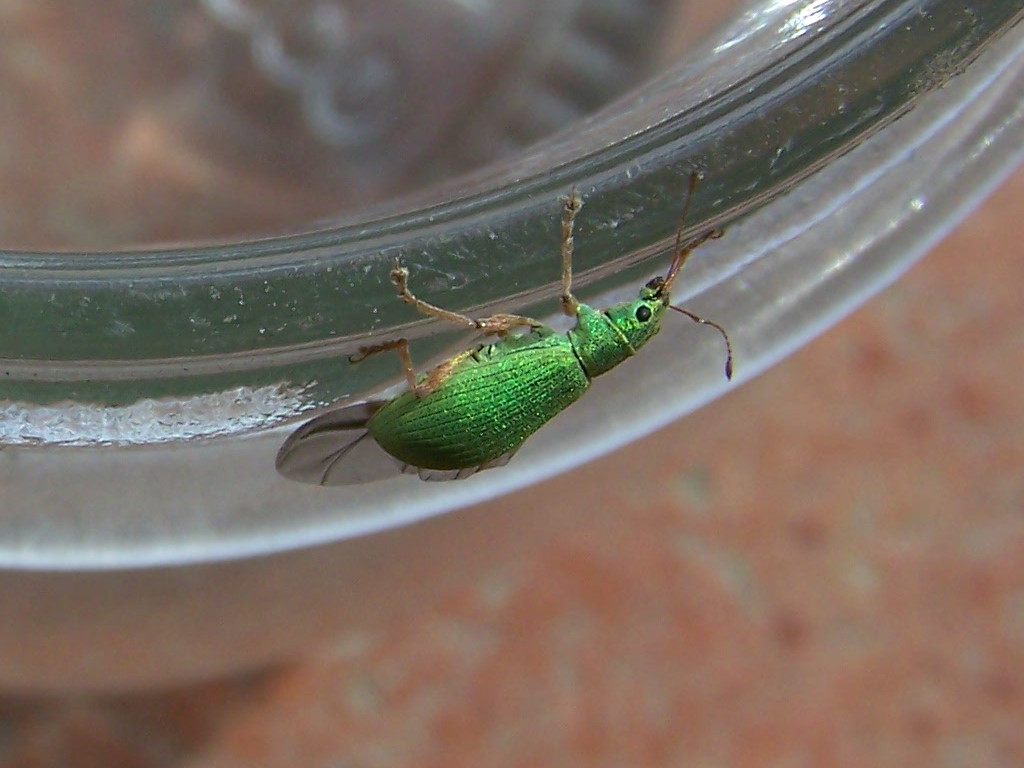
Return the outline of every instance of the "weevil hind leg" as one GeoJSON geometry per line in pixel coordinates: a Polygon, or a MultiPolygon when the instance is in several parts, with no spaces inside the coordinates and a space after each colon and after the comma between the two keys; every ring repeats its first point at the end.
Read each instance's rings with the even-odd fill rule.
{"type": "Polygon", "coordinates": [[[357,364],[372,355],[387,351],[394,350],[398,353],[406,380],[410,390],[415,390],[417,386],[417,379],[410,352],[408,339],[403,338],[398,339],[378,344],[360,347],[358,353],[349,357],[350,364],[357,364]]]}
{"type": "Polygon", "coordinates": [[[574,246],[574,231],[575,219],[584,202],[574,186],[570,193],[564,200],[561,224],[562,237],[561,246],[562,266],[560,299],[563,313],[574,318],[578,312],[579,303],[572,293],[572,261],[574,246]]]}
{"type": "Polygon", "coordinates": [[[439,307],[416,297],[408,288],[409,270],[397,263],[391,272],[391,278],[402,301],[412,306],[423,315],[439,319],[489,335],[503,336],[513,329],[519,327],[538,328],[544,324],[532,318],[511,314],[497,314],[477,319],[439,307]]]}

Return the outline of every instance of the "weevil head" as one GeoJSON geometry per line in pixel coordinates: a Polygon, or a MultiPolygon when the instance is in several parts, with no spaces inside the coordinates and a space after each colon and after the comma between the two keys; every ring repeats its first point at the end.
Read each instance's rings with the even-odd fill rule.
{"type": "MultiPolygon", "coordinates": [[[[703,318],[685,309],[670,304],[670,288],[684,260],[677,255],[667,275],[653,278],[642,288],[638,297],[634,302],[621,304],[608,310],[607,316],[626,338],[634,351],[651,339],[660,329],[663,315],[667,309],[672,309],[686,316],[693,321],[715,329],[721,335],[725,345],[726,354],[725,373],[727,379],[732,379],[732,346],[728,335],[723,327],[712,321],[703,318]]],[[[703,237],[705,238],[718,236],[717,230],[703,237]]]]}
{"type": "MultiPolygon", "coordinates": [[[[680,245],[678,234],[673,260],[666,274],[652,278],[642,287],[636,300],[613,307],[606,313],[609,318],[629,342],[633,350],[637,350],[659,332],[664,312],[670,308],[670,294],[671,288],[692,250],[705,241],[722,235],[719,230],[710,230],[696,240],[680,245]]],[[[691,191],[696,182],[694,177],[691,181],[691,191]]]]}
{"type": "Polygon", "coordinates": [[[665,277],[657,276],[642,287],[638,296],[635,300],[610,307],[605,314],[626,339],[633,350],[637,350],[651,339],[660,329],[663,316],[669,305],[669,295],[665,277]]]}

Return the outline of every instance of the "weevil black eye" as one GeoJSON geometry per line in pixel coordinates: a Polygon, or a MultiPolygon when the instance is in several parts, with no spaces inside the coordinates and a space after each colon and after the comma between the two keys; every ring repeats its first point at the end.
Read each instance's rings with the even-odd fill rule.
{"type": "Polygon", "coordinates": [[[635,316],[638,321],[643,323],[649,321],[652,315],[650,308],[645,305],[640,305],[635,311],[635,316]]]}

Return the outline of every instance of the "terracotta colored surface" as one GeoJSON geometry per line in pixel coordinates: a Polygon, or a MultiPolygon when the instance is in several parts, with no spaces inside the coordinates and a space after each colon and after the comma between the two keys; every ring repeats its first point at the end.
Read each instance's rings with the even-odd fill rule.
{"type": "Polygon", "coordinates": [[[1021,312],[1024,169],[911,274],[831,332],[755,382],[676,425],[587,467],[474,511],[481,515],[498,506],[565,518],[567,533],[540,539],[530,557],[518,562],[495,562],[488,579],[459,588],[381,633],[349,637],[304,662],[242,680],[132,699],[55,701],[0,700],[0,767],[301,766],[356,768],[375,766],[692,766],[696,768],[760,766],[1024,766],[1024,406],[1019,373],[1024,367],[1021,312]]]}

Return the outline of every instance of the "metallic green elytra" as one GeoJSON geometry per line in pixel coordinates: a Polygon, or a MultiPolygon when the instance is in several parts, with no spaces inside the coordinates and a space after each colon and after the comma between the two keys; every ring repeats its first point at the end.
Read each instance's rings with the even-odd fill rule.
{"type": "MultiPolygon", "coordinates": [[[[720,233],[715,229],[685,243],[681,241],[682,221],[677,233],[673,261],[666,275],[653,278],[641,288],[637,298],[600,311],[577,301],[570,291],[574,220],[583,202],[574,192],[564,202],[562,221],[562,311],[576,320],[575,327],[562,335],[534,319],[504,313],[477,320],[431,305],[415,297],[408,289],[409,271],[397,264],[391,275],[400,299],[423,313],[496,337],[494,341],[466,350],[421,375],[416,375],[405,338],[362,349],[352,362],[389,349],[399,353],[409,390],[388,401],[360,403],[331,411],[311,421],[292,434],[279,451],[276,469],[291,479],[322,485],[342,485],[382,479],[402,471],[430,480],[458,479],[505,463],[528,437],[583,395],[593,379],[631,357],[659,331],[665,311],[670,308],[721,332],[727,347],[726,375],[731,378],[732,354],[728,336],[719,325],[670,304],[670,288],[694,248],[720,233]]],[[[683,212],[684,221],[698,176],[693,174],[683,212]]]]}

